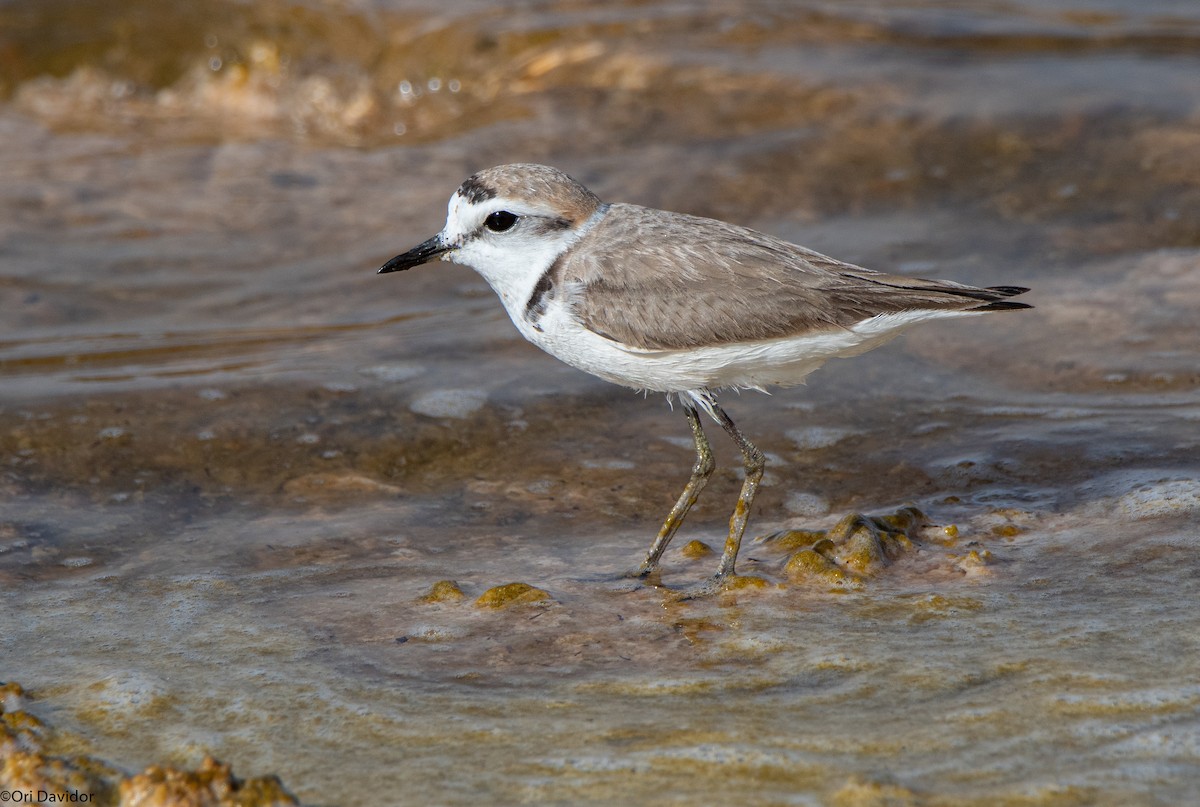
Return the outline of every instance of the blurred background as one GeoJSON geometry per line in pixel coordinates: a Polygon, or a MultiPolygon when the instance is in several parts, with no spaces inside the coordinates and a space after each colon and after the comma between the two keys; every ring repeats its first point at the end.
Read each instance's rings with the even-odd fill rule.
{"type": "MultiPolygon", "coordinates": [[[[1182,0],[535,2],[4,0],[0,9],[0,674],[36,695],[29,708],[60,733],[43,750],[98,755],[127,773],[159,761],[190,767],[212,752],[249,774],[276,773],[306,803],[598,802],[730,797],[813,804],[1174,804],[1200,797],[1195,686],[1197,563],[1200,259],[1200,5],[1182,0]],[[484,282],[450,263],[378,278],[374,268],[440,229],[448,196],[472,171],[516,160],[552,163],[611,200],[733,220],[870,268],[985,285],[1027,285],[1036,310],[929,326],[880,351],[820,370],[802,390],[723,398],[733,417],[772,459],[756,515],[757,532],[828,525],[847,512],[920,505],[942,538],[848,595],[786,581],[778,556],[749,545],[742,566],[774,587],[756,599],[665,606],[659,593],[612,583],[639,560],[693,461],[679,413],[558,364],[522,341],[484,282]],[[549,592],[542,610],[484,613],[470,602],[487,588],[517,579],[549,592]],[[417,603],[442,578],[460,581],[464,604],[417,603]]],[[[719,546],[739,481],[737,453],[714,433],[721,469],[679,538],[719,546]]],[[[701,580],[713,562],[669,555],[670,583],[701,580]]],[[[104,792],[117,774],[78,780],[104,792]]]]}

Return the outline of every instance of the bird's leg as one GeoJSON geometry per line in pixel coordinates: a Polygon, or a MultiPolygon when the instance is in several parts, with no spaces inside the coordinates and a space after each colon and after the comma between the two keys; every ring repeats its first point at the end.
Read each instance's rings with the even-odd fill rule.
{"type": "Polygon", "coordinates": [[[729,532],[715,580],[719,582],[735,575],[735,564],[740,545],[748,520],[751,506],[764,472],[766,461],[764,454],[757,447],[744,437],[724,410],[714,404],[712,408],[713,416],[732,438],[741,450],[744,458],[745,479],[734,511],[730,521],[729,532]]]}
{"type": "Polygon", "coordinates": [[[694,504],[714,470],[715,465],[710,446],[703,430],[698,412],[692,405],[684,403],[683,408],[691,426],[696,449],[697,457],[690,479],[662,526],[649,551],[645,560],[636,572],[637,576],[645,577],[655,570],[662,555],[690,509],[694,504]]]}

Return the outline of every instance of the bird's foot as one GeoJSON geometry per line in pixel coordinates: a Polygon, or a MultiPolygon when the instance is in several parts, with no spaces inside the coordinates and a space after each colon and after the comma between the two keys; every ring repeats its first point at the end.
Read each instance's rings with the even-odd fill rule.
{"type": "Polygon", "coordinates": [[[652,564],[648,562],[643,562],[639,567],[625,572],[622,576],[626,578],[641,580],[647,580],[660,577],[660,570],[657,563],[652,564]]]}
{"type": "Polygon", "coordinates": [[[765,579],[756,575],[742,575],[731,573],[719,573],[705,580],[672,592],[671,600],[677,602],[687,601],[721,595],[735,594],[742,591],[764,589],[772,585],[765,579]]]}

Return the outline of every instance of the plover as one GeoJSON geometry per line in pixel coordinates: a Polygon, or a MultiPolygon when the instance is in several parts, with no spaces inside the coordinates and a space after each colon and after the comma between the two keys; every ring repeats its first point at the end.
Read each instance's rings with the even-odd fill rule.
{"type": "Polygon", "coordinates": [[[635,574],[649,576],[716,467],[700,418],[701,410],[726,430],[743,454],[745,474],[718,568],[708,587],[717,588],[735,574],[735,561],[765,464],[764,454],[741,433],[716,399],[717,390],[794,386],[829,359],[857,355],[884,343],[908,327],[928,320],[1031,307],[1008,299],[1028,290],[1014,285],[980,288],[949,281],[919,279],[865,270],[766,234],[725,222],[622,203],[604,203],[587,188],[556,168],[533,164],[508,164],[482,171],[466,179],[450,198],[446,223],[440,233],[384,264],[379,273],[407,270],[435,259],[455,261],[475,269],[494,289],[520,333],[532,343],[570,365],[616,384],[678,397],[691,428],[697,458],[689,480],[635,574]]]}

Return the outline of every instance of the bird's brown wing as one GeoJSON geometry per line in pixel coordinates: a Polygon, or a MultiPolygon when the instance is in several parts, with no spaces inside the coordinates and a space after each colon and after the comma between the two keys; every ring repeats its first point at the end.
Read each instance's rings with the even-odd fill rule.
{"type": "Polygon", "coordinates": [[[789,337],[820,330],[847,327],[876,315],[914,310],[981,311],[1029,307],[1004,299],[1026,290],[1018,287],[977,288],[947,281],[925,280],[880,273],[847,264],[768,235],[714,220],[652,210],[632,205],[613,204],[599,223],[555,263],[538,285],[543,294],[565,295],[576,317],[588,329],[607,338],[642,350],[672,350],[789,337]]]}

